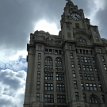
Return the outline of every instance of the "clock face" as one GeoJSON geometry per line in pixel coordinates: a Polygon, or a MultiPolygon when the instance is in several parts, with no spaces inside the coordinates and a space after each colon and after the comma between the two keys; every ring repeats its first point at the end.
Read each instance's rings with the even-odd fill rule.
{"type": "Polygon", "coordinates": [[[72,13],[71,16],[72,19],[77,21],[81,19],[81,16],[77,13],[72,13]]]}

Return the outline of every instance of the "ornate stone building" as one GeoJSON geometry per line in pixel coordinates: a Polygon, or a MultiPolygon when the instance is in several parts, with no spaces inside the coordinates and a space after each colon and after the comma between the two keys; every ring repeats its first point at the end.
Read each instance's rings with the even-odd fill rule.
{"type": "Polygon", "coordinates": [[[28,68],[26,84],[25,96],[24,107],[107,107],[107,40],[101,38],[97,26],[94,26],[90,24],[90,20],[86,18],[85,18],[83,10],[78,8],[76,5],[74,5],[72,1],[68,0],[65,7],[64,6],[64,11],[60,21],[61,23],[61,30],[58,35],[51,35],[47,32],[41,31],[36,31],[32,34],[30,34],[30,41],[28,45],[27,44],[28,56],[28,68]]]}

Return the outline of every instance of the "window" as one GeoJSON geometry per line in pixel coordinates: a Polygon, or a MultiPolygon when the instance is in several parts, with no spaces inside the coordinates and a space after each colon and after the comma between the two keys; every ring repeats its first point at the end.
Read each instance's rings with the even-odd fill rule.
{"type": "Polygon", "coordinates": [[[41,53],[38,53],[38,60],[41,60],[41,53]]]}
{"type": "Polygon", "coordinates": [[[102,95],[102,100],[105,104],[105,97],[106,96],[102,95]]]}
{"type": "Polygon", "coordinates": [[[41,63],[39,61],[38,63],[38,69],[42,68],[41,67],[41,63]]]}
{"type": "Polygon", "coordinates": [[[75,92],[75,97],[76,101],[79,101],[79,93],[77,92],[75,92]]]}
{"type": "Polygon", "coordinates": [[[86,86],[86,90],[89,90],[89,84],[87,82],[86,86]]]}
{"type": "Polygon", "coordinates": [[[37,83],[36,87],[38,91],[39,89],[40,91],[40,84],[37,83]]]}
{"type": "Polygon", "coordinates": [[[53,73],[51,72],[47,72],[49,73],[45,73],[45,80],[53,80],[53,73]]]}
{"type": "Polygon", "coordinates": [[[70,57],[72,60],[73,56],[73,53],[70,53],[70,57]]]}
{"type": "Polygon", "coordinates": [[[59,55],[63,54],[62,53],[62,50],[59,50],[59,55]]]}
{"type": "Polygon", "coordinates": [[[63,83],[57,83],[57,88],[56,86],[57,90],[57,91],[62,92],[66,91],[65,90],[65,87],[63,83]]]}
{"type": "Polygon", "coordinates": [[[49,49],[49,53],[52,53],[52,49],[49,49]]]}
{"type": "Polygon", "coordinates": [[[65,103],[66,101],[65,95],[58,94],[57,97],[57,103],[65,103]]]}
{"type": "Polygon", "coordinates": [[[99,86],[99,90],[102,91],[102,85],[101,84],[97,85],[99,86]]]}
{"type": "Polygon", "coordinates": [[[102,58],[102,62],[105,62],[105,59],[103,55],[102,58]]]}
{"type": "Polygon", "coordinates": [[[48,49],[46,48],[45,47],[45,52],[48,53],[48,49]]]}
{"type": "Polygon", "coordinates": [[[45,60],[44,64],[45,66],[44,67],[45,71],[49,71],[52,70],[53,66],[53,62],[51,57],[46,57],[45,60]]]}
{"type": "Polygon", "coordinates": [[[84,94],[83,92],[83,98],[85,102],[87,101],[86,96],[85,92],[84,94]]]}
{"type": "Polygon", "coordinates": [[[47,103],[54,103],[54,95],[52,94],[45,94],[44,97],[44,101],[47,103]]]}
{"type": "Polygon", "coordinates": [[[93,84],[93,90],[95,90],[96,92],[97,88],[96,84],[93,84]]]}
{"type": "Polygon", "coordinates": [[[58,54],[58,50],[55,50],[55,54],[58,54]]]}
{"type": "Polygon", "coordinates": [[[71,67],[74,68],[76,66],[73,64],[71,64],[71,67]]]}
{"type": "Polygon", "coordinates": [[[76,78],[76,74],[74,72],[73,74],[73,78],[76,78]]]}
{"type": "Polygon", "coordinates": [[[45,83],[45,91],[53,91],[53,83],[45,83]]]}
{"type": "Polygon", "coordinates": [[[40,101],[40,93],[37,93],[36,96],[37,101],[40,101]]]}
{"type": "Polygon", "coordinates": [[[62,73],[56,73],[56,80],[61,81],[65,80],[64,79],[64,74],[62,73]]]}
{"type": "Polygon", "coordinates": [[[96,91],[97,89],[97,85],[92,83],[87,83],[86,86],[86,90],[96,91]]]}
{"type": "Polygon", "coordinates": [[[58,57],[55,59],[55,66],[57,71],[62,71],[62,58],[58,57]]]}
{"type": "Polygon", "coordinates": [[[98,103],[98,99],[95,95],[91,95],[90,98],[90,103],[98,103]]]}
{"type": "Polygon", "coordinates": [[[78,87],[77,82],[78,81],[74,80],[74,88],[77,89],[78,87]]]}
{"type": "Polygon", "coordinates": [[[104,65],[104,69],[107,70],[107,67],[105,63],[104,65]]]}
{"type": "Polygon", "coordinates": [[[83,91],[85,88],[83,83],[81,83],[81,87],[83,91]]]}

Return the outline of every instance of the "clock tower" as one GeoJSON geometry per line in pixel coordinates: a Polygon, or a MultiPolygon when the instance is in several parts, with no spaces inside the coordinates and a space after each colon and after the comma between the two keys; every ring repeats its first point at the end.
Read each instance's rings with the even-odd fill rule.
{"type": "Polygon", "coordinates": [[[63,35],[63,39],[68,40],[74,40],[75,38],[73,32],[75,32],[80,29],[81,29],[82,32],[82,30],[87,31],[84,33],[88,33],[88,27],[90,27],[86,25],[88,24],[89,25],[90,24],[89,19],[85,18],[84,15],[83,10],[82,9],[78,9],[77,5],[74,5],[72,1],[71,0],[67,0],[66,6],[64,8],[64,12],[61,19],[61,28],[63,35]]]}

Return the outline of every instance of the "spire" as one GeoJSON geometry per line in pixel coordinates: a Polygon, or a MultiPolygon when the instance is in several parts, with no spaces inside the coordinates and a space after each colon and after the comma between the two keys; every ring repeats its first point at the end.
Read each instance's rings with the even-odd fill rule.
{"type": "Polygon", "coordinates": [[[71,2],[71,0],[67,0],[65,1],[71,2]]]}
{"type": "Polygon", "coordinates": [[[73,1],[71,0],[65,0],[69,3],[71,3],[73,1]]]}
{"type": "Polygon", "coordinates": [[[67,4],[70,4],[74,5],[72,1],[73,0],[66,0],[67,2],[67,4]]]}

